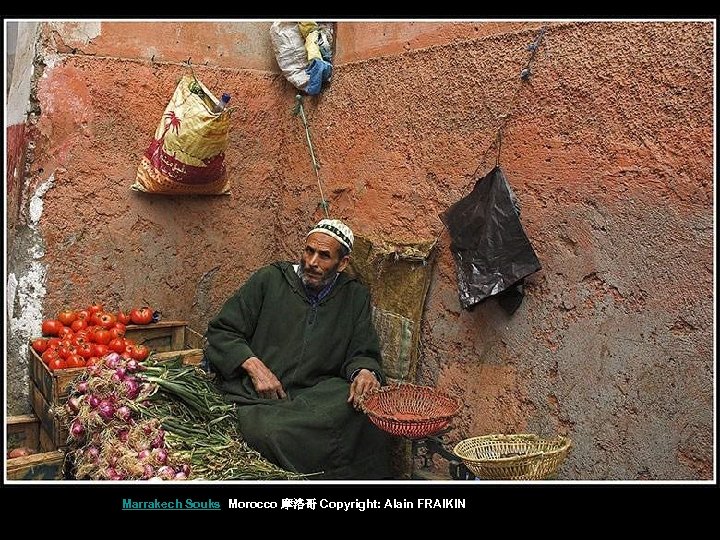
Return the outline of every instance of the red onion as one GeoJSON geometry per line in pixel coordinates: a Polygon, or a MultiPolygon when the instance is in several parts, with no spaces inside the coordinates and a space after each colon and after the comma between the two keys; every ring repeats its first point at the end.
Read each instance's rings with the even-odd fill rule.
{"type": "Polygon", "coordinates": [[[94,446],[89,446],[85,451],[88,456],[96,463],[99,461],[100,452],[98,448],[94,446]]]}
{"type": "Polygon", "coordinates": [[[98,406],[98,410],[101,417],[107,421],[108,420],[112,419],[115,413],[115,406],[109,399],[104,399],[100,401],[98,406]]]}
{"type": "Polygon", "coordinates": [[[143,477],[145,479],[149,479],[154,477],[156,473],[154,468],[153,466],[149,464],[145,464],[144,468],[143,477]]]}
{"type": "Polygon", "coordinates": [[[132,416],[132,412],[129,407],[124,405],[116,408],[115,415],[124,422],[128,422],[132,416]]]}
{"type": "Polygon", "coordinates": [[[97,395],[91,394],[88,398],[88,403],[91,408],[97,408],[101,400],[100,399],[97,395]]]}
{"type": "Polygon", "coordinates": [[[68,399],[67,404],[69,411],[74,414],[79,413],[81,402],[79,398],[75,396],[73,396],[68,399]]]}
{"type": "Polygon", "coordinates": [[[134,400],[138,397],[140,391],[140,387],[137,381],[133,378],[127,377],[123,382],[125,392],[125,396],[129,399],[134,400]]]}
{"type": "Polygon", "coordinates": [[[151,453],[149,449],[144,449],[139,452],[138,453],[138,459],[141,460],[147,460],[151,455],[151,453]]]}
{"type": "Polygon", "coordinates": [[[151,452],[155,459],[160,465],[164,465],[167,461],[168,456],[167,451],[163,448],[154,448],[151,452]]]}
{"type": "Polygon", "coordinates": [[[88,382],[86,381],[81,381],[76,385],[76,389],[78,393],[83,394],[87,393],[88,389],[88,382]]]}
{"type": "Polygon", "coordinates": [[[181,472],[182,472],[188,477],[190,476],[191,472],[191,467],[186,463],[185,463],[181,465],[181,472]]]}
{"type": "Polygon", "coordinates": [[[162,465],[157,471],[158,476],[163,479],[167,480],[171,480],[175,478],[176,472],[173,467],[166,465],[162,465]]]}
{"type": "Polygon", "coordinates": [[[120,430],[117,434],[119,440],[124,443],[128,441],[129,435],[129,430],[124,429],[126,430],[120,430]]]}
{"type": "Polygon", "coordinates": [[[105,469],[105,474],[108,479],[113,480],[123,480],[127,477],[122,472],[112,467],[109,467],[105,469]]]}
{"type": "Polygon", "coordinates": [[[131,359],[127,361],[126,366],[127,371],[131,373],[141,370],[142,368],[141,364],[136,360],[135,359],[131,359]]]}
{"type": "Polygon", "coordinates": [[[78,439],[78,440],[83,438],[85,433],[85,428],[79,420],[75,420],[71,425],[70,432],[73,438],[78,439]]]}
{"type": "Polygon", "coordinates": [[[110,353],[104,357],[104,362],[107,367],[111,369],[114,369],[121,365],[121,357],[118,353],[112,352],[114,353],[110,353]]]}
{"type": "Polygon", "coordinates": [[[155,436],[151,442],[151,447],[154,448],[160,448],[164,447],[164,436],[160,433],[164,433],[161,431],[155,436]]]}
{"type": "Polygon", "coordinates": [[[177,472],[175,475],[174,479],[177,480],[185,480],[187,477],[185,473],[181,472],[177,472]]]}

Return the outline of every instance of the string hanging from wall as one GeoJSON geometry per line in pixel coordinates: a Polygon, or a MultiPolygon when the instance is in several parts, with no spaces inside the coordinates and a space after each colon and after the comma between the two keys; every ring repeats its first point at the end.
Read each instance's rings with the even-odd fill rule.
{"type": "Polygon", "coordinates": [[[325,198],[320,175],[320,166],[316,158],[311,137],[309,124],[306,117],[303,105],[303,97],[299,94],[295,96],[296,103],[293,111],[293,115],[299,116],[303,125],[305,130],[306,140],[308,148],[320,195],[321,201],[319,205],[324,211],[326,218],[329,218],[329,203],[325,198]]]}
{"type": "Polygon", "coordinates": [[[543,27],[538,30],[533,41],[525,47],[529,54],[525,65],[519,75],[520,81],[510,101],[508,112],[502,114],[496,115],[496,119],[499,120],[496,136],[491,144],[482,156],[478,165],[472,176],[473,180],[475,180],[489,153],[495,146],[496,154],[495,166],[499,167],[500,163],[503,133],[509,120],[512,115],[517,103],[518,98],[520,94],[533,74],[532,67],[536,54],[540,47],[546,33],[546,28],[543,27]]]}

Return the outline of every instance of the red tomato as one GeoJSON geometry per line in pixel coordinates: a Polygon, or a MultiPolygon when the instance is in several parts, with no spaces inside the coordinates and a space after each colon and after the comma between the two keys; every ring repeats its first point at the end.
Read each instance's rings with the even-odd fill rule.
{"type": "Polygon", "coordinates": [[[90,315],[96,313],[105,311],[103,305],[99,303],[96,303],[86,308],[90,315]]]}
{"type": "Polygon", "coordinates": [[[99,357],[101,358],[105,356],[109,352],[109,348],[107,345],[101,344],[94,344],[92,345],[93,349],[93,356],[99,357]]]}
{"type": "Polygon", "coordinates": [[[80,337],[86,340],[89,340],[89,335],[90,337],[91,332],[89,328],[85,328],[75,333],[75,336],[80,337]]]}
{"type": "Polygon", "coordinates": [[[87,328],[88,325],[86,320],[78,318],[73,321],[72,322],[70,326],[71,327],[73,331],[77,332],[87,328]]]}
{"type": "Polygon", "coordinates": [[[48,339],[48,348],[51,349],[56,349],[59,345],[61,343],[61,339],[57,337],[52,337],[48,339]]]}
{"type": "Polygon", "coordinates": [[[42,321],[42,335],[56,336],[61,328],[65,327],[60,321],[52,319],[47,319],[42,321]]]}
{"type": "Polygon", "coordinates": [[[56,350],[54,349],[47,349],[42,355],[42,359],[45,364],[48,366],[53,359],[60,358],[56,350]]]}
{"type": "Polygon", "coordinates": [[[112,338],[112,337],[108,330],[107,330],[102,327],[96,327],[93,332],[94,342],[99,344],[108,345],[112,338]]]}
{"type": "Polygon", "coordinates": [[[31,344],[32,347],[37,353],[42,354],[47,350],[48,346],[48,340],[44,338],[38,338],[33,340],[31,344]]]}
{"type": "Polygon", "coordinates": [[[77,354],[81,357],[85,359],[90,358],[93,354],[94,349],[92,348],[95,346],[89,343],[85,342],[76,346],[77,354]]]}
{"type": "Polygon", "coordinates": [[[116,322],[114,326],[110,329],[111,334],[115,337],[124,337],[126,333],[126,327],[123,323],[117,322],[116,322]]]}
{"type": "Polygon", "coordinates": [[[126,345],[124,339],[120,338],[116,338],[111,340],[108,344],[108,348],[113,351],[118,353],[122,353],[125,349],[126,345]]]}
{"type": "Polygon", "coordinates": [[[104,328],[108,330],[114,327],[114,326],[117,321],[115,316],[109,313],[103,313],[98,316],[98,324],[104,328]]]}
{"type": "Polygon", "coordinates": [[[67,368],[76,368],[85,366],[85,361],[79,355],[75,354],[71,354],[65,359],[67,368]]]}
{"type": "Polygon", "coordinates": [[[77,354],[77,349],[74,345],[68,344],[61,344],[57,350],[58,353],[61,358],[65,359],[72,354],[77,354]]]}
{"type": "Polygon", "coordinates": [[[68,309],[64,309],[58,313],[57,319],[64,325],[69,326],[77,319],[77,314],[74,310],[68,309]]]}
{"type": "Polygon", "coordinates": [[[120,309],[117,313],[116,317],[118,322],[123,324],[126,325],[130,323],[131,321],[130,315],[121,310],[120,309]]]}
{"type": "Polygon", "coordinates": [[[70,341],[72,345],[79,346],[83,344],[89,344],[91,343],[88,338],[87,335],[82,335],[76,334],[71,337],[70,341]]]}
{"type": "Polygon", "coordinates": [[[144,307],[137,309],[133,309],[130,313],[130,318],[133,324],[143,325],[151,323],[153,319],[153,311],[148,307],[144,307]]]}
{"type": "Polygon", "coordinates": [[[67,366],[66,361],[59,357],[56,357],[52,359],[48,365],[49,369],[52,371],[60,369],[65,369],[67,366]]]}
{"type": "Polygon", "coordinates": [[[94,356],[89,358],[86,360],[86,367],[88,367],[100,363],[100,358],[96,357],[98,356],[94,356]]]}
{"type": "Polygon", "coordinates": [[[90,313],[88,309],[78,310],[77,315],[78,319],[88,319],[90,315],[90,313]]]}
{"type": "Polygon", "coordinates": [[[74,333],[71,327],[64,326],[60,329],[59,329],[57,334],[59,338],[64,339],[68,337],[72,337],[74,333]]]}
{"type": "Polygon", "coordinates": [[[129,346],[129,351],[130,357],[136,360],[140,361],[144,360],[148,357],[150,352],[147,346],[142,345],[129,346]]]}

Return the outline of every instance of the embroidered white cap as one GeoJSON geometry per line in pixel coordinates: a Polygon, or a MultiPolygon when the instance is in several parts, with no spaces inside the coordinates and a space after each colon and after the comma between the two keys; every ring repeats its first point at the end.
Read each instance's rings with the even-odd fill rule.
{"type": "Polygon", "coordinates": [[[343,245],[350,251],[352,251],[354,236],[350,228],[341,221],[336,219],[323,219],[309,232],[307,236],[314,233],[318,232],[326,234],[334,238],[343,245]]]}

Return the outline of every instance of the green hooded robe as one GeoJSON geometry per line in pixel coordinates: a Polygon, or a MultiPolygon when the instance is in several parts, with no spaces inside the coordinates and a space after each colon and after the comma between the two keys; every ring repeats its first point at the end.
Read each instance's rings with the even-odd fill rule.
{"type": "Polygon", "coordinates": [[[390,476],[388,436],[373,425],[363,413],[356,411],[348,402],[351,373],[360,368],[375,370],[382,377],[378,339],[371,320],[370,298],[367,288],[344,273],[340,273],[330,293],[314,307],[307,297],[301,280],[290,262],[278,262],[258,270],[225,304],[216,318],[210,321],[207,334],[208,344],[205,356],[221,375],[221,387],[229,400],[237,402],[240,428],[247,443],[266,458],[287,470],[302,473],[323,473],[315,477],[325,479],[376,479],[390,476]],[[259,398],[249,376],[240,365],[251,356],[257,356],[279,379],[288,397],[282,400],[259,398]]]}

